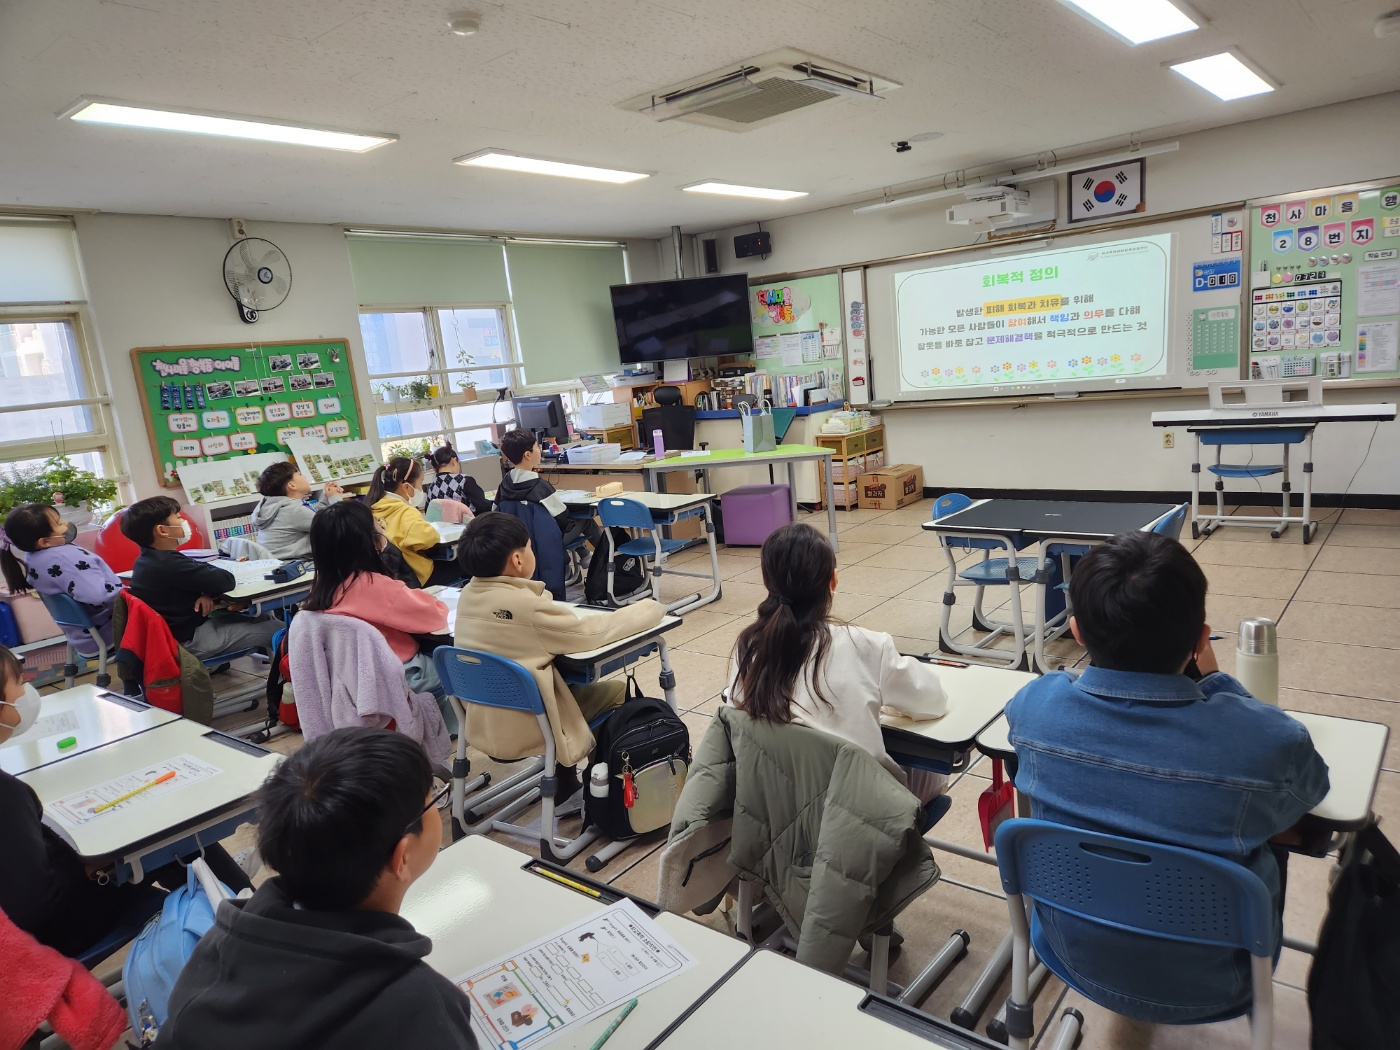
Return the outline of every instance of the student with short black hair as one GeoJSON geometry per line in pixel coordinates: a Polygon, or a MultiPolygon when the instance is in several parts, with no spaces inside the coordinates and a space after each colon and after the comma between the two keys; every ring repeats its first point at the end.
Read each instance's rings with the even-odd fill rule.
{"type": "Polygon", "coordinates": [[[257,542],[268,549],[272,556],[284,560],[304,559],[311,556],[309,532],[316,512],[339,501],[345,492],[336,482],[328,482],[324,487],[322,500],[308,505],[312,490],[310,482],[289,460],[270,464],[259,477],[258,488],[261,498],[254,508],[252,516],[257,542]]]}
{"type": "Polygon", "coordinates": [[[226,570],[179,554],[179,547],[190,539],[189,525],[181,516],[179,503],[169,496],[157,496],[136,502],[121,513],[120,530],[141,548],[132,571],[129,591],[167,621],[175,641],[200,658],[253,647],[270,653],[272,638],[283,625],[270,617],[252,618],[237,614],[249,604],[245,601],[229,601],[224,597],[238,585],[234,575],[226,570]]]}
{"type": "MultiPolygon", "coordinates": [[[[516,661],[533,673],[554,732],[558,764],[569,769],[586,760],[594,744],[589,722],[625,701],[626,685],[620,678],[585,686],[568,686],[553,665],[554,656],[588,651],[646,630],[661,621],[665,608],[650,598],[608,613],[582,614],[576,606],[552,600],[542,582],[533,580],[535,557],[527,528],[517,517],[490,511],[471,520],[458,543],[461,571],[472,578],[460,595],[454,637],[458,646],[491,653],[516,661]]],[[[545,744],[534,714],[468,704],[466,731],[474,746],[495,758],[509,760],[542,754],[545,744]]]]}
{"type": "Polygon", "coordinates": [[[215,926],[199,942],[176,982],[159,1040],[163,1050],[244,1050],[312,1050],[347,1047],[421,1047],[436,1050],[475,1050],[468,997],[424,961],[433,943],[398,914],[408,889],[433,864],[443,836],[440,812],[429,759],[415,742],[393,731],[355,727],[338,729],[307,743],[285,759],[257,793],[259,850],[277,874],[246,900],[225,901],[217,910],[215,926]]]}
{"type": "Polygon", "coordinates": [[[474,514],[484,513],[492,509],[490,501],[476,479],[462,471],[458,454],[450,444],[445,444],[434,451],[430,458],[436,474],[435,478],[426,488],[428,502],[437,499],[447,499],[454,500],[470,507],[474,514]]]}
{"type": "Polygon", "coordinates": [[[507,432],[501,439],[500,448],[503,456],[512,466],[496,490],[496,504],[506,501],[517,501],[538,503],[551,515],[560,529],[565,547],[581,536],[596,548],[602,538],[601,528],[593,517],[577,518],[571,516],[565,503],[557,494],[553,485],[538,474],[542,453],[538,442],[532,433],[518,428],[507,432]]]}
{"type": "MultiPolygon", "coordinates": [[[[1276,956],[1282,933],[1281,917],[1286,855],[1270,847],[1271,838],[1287,834],[1328,793],[1328,771],[1301,722],[1249,695],[1243,684],[1218,669],[1206,617],[1207,581],[1200,567],[1179,541],[1160,535],[1134,531],[1095,547],[1074,567],[1069,586],[1072,634],[1087,648],[1091,663],[1077,679],[1058,671],[1025,686],[1005,708],[1018,761],[1015,783],[1031,802],[1031,816],[1069,826],[1204,851],[1237,861],[1259,876],[1280,906],[1273,937],[1276,956]]],[[[1142,937],[1036,905],[1033,938],[1074,970],[1095,1001],[1129,1017],[1155,1022],[1190,1023],[1222,1019],[1247,1012],[1251,1001],[1250,960],[1247,952],[1142,937]]]]}

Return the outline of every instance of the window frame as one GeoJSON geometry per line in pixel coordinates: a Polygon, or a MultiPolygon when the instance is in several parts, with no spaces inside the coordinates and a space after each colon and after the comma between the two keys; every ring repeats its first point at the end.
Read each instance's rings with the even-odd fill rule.
{"type": "Polygon", "coordinates": [[[47,459],[56,455],[97,453],[102,463],[104,476],[127,489],[130,481],[114,416],[112,398],[105,368],[97,354],[90,317],[84,304],[66,303],[62,304],[0,304],[0,324],[45,323],[67,323],[71,326],[77,361],[90,396],[46,404],[0,405],[0,414],[10,414],[47,408],[84,407],[91,409],[93,429],[87,432],[58,435],[47,434],[27,441],[0,441],[0,463],[47,459]]]}
{"type": "MultiPolygon", "coordinates": [[[[373,373],[366,360],[366,377],[370,386],[375,422],[372,440],[379,446],[445,435],[450,439],[460,430],[470,429],[453,422],[452,409],[468,407],[475,403],[492,404],[491,400],[481,399],[477,402],[461,402],[454,393],[427,401],[409,411],[437,411],[439,424],[436,430],[407,433],[389,438],[380,436],[378,422],[380,417],[401,415],[403,402],[381,402],[371,389],[379,382],[428,377],[437,382],[442,390],[455,390],[454,377],[474,372],[505,371],[518,377],[523,369],[510,302],[458,302],[375,304],[359,304],[359,315],[418,314],[424,317],[428,342],[429,366],[425,369],[386,373],[373,373]],[[494,310],[501,321],[503,345],[507,351],[504,363],[464,368],[447,362],[445,344],[439,314],[440,310],[494,310]]],[[[504,389],[518,389],[518,382],[504,389]]]]}

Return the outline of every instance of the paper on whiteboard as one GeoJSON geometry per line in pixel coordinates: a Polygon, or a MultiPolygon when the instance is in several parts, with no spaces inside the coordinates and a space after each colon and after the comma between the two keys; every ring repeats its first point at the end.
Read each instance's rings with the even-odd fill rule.
{"type": "Polygon", "coordinates": [[[782,365],[786,367],[793,367],[802,364],[802,333],[785,333],[777,336],[780,357],[782,365]]]}
{"type": "Polygon", "coordinates": [[[1400,333],[1400,323],[1392,321],[1380,322],[1357,322],[1356,368],[1358,372],[1382,372],[1395,371],[1400,365],[1397,361],[1397,337],[1400,333]]]}
{"type": "Polygon", "coordinates": [[[519,1050],[543,1045],[605,1013],[615,1011],[634,998],[695,966],[695,960],[649,919],[631,900],[624,899],[592,916],[454,980],[472,1002],[472,1023],[487,1050],[519,1050]]]}
{"type": "Polygon", "coordinates": [[[1357,317],[1374,317],[1400,313],[1400,263],[1386,263],[1360,267],[1358,272],[1357,317]]]}
{"type": "Polygon", "coordinates": [[[813,331],[799,333],[801,342],[801,355],[802,363],[812,363],[822,360],[822,348],[820,332],[813,331]]]}
{"type": "Polygon", "coordinates": [[[169,792],[220,773],[220,768],[190,754],[183,754],[170,759],[162,760],[109,781],[66,796],[46,805],[44,811],[71,825],[80,826],[90,821],[146,802],[169,792]],[[100,813],[93,812],[99,807],[135,790],[172,771],[176,774],[173,779],[149,788],[132,798],[100,813]]]}

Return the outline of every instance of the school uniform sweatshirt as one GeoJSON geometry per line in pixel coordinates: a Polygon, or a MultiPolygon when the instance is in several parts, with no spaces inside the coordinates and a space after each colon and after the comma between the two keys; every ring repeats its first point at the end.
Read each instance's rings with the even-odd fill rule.
{"type": "Polygon", "coordinates": [[[448,610],[444,603],[426,591],[411,589],[399,580],[387,575],[360,573],[342,588],[328,612],[357,618],[374,626],[384,635],[395,655],[403,663],[418,653],[419,647],[412,635],[447,634],[448,610]]]}
{"type": "Polygon", "coordinates": [[[218,908],[214,927],[201,939],[179,976],[169,1000],[169,1015],[158,1036],[161,1050],[375,1050],[396,1047],[430,1050],[475,1050],[477,1042],[470,1026],[470,1003],[463,993],[424,961],[433,942],[399,915],[368,911],[317,911],[298,908],[277,876],[245,900],[224,901],[218,908]]]}

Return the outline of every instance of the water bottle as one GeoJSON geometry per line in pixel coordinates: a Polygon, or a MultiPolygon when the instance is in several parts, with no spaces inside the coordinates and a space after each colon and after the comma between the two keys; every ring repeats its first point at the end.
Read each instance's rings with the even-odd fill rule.
{"type": "Polygon", "coordinates": [[[1279,660],[1277,644],[1277,627],[1274,621],[1261,617],[1243,619],[1239,627],[1235,676],[1251,695],[1264,702],[1278,706],[1279,660]]]}
{"type": "Polygon", "coordinates": [[[606,762],[598,762],[591,768],[589,780],[589,789],[592,796],[598,798],[606,798],[609,793],[609,768],[606,762]]]}
{"type": "Polygon", "coordinates": [[[652,433],[653,442],[655,457],[661,460],[665,455],[665,448],[662,429],[654,429],[652,433]]]}

